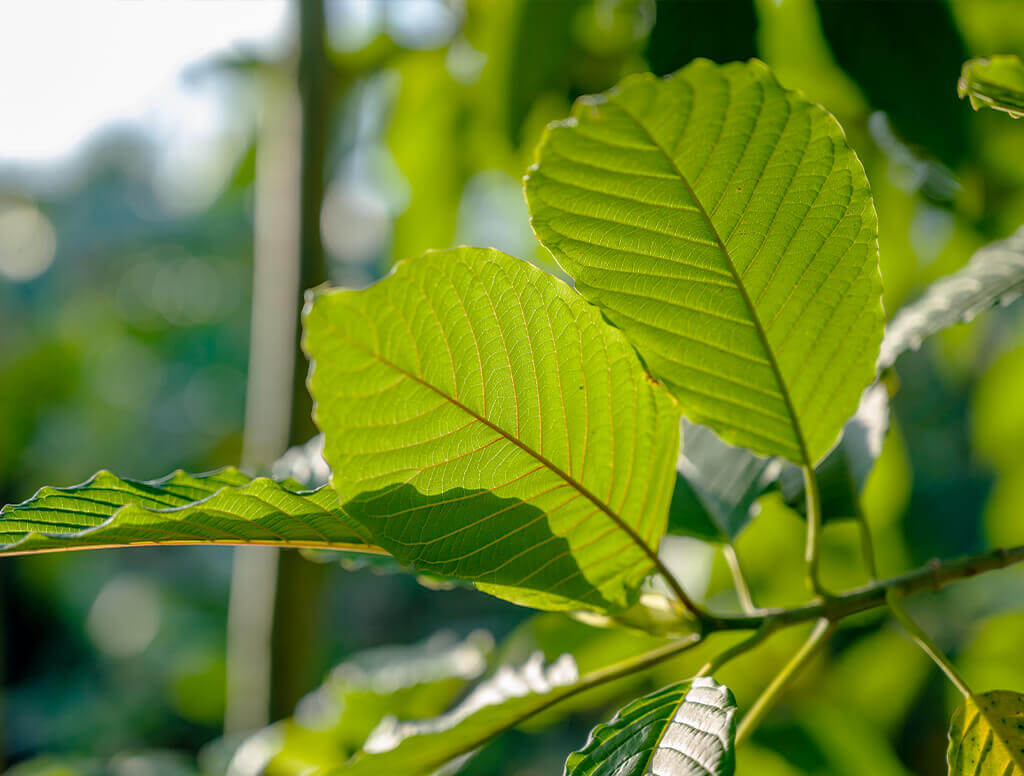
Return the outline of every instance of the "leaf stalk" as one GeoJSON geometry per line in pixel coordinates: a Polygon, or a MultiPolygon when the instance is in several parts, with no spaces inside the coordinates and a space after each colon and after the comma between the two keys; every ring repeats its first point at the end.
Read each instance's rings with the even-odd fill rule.
{"type": "Polygon", "coordinates": [[[894,616],[911,637],[944,673],[965,698],[972,698],[973,694],[965,680],[949,659],[927,634],[910,616],[903,607],[898,593],[894,590],[888,590],[886,596],[886,603],[894,616]]]}
{"type": "Polygon", "coordinates": [[[837,627],[837,623],[821,617],[817,622],[810,635],[798,652],[792,657],[757,699],[743,718],[737,728],[736,741],[737,746],[748,738],[790,682],[832,634],[837,627]]]}

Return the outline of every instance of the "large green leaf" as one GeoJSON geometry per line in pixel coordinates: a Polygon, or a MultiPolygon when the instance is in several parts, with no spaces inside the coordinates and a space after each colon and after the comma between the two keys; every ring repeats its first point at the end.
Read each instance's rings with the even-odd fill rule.
{"type": "Polygon", "coordinates": [[[987,58],[972,59],[964,63],[958,86],[958,92],[961,98],[967,97],[975,110],[985,107],[1004,112],[1015,118],[1024,117],[1024,60],[1015,55],[998,55],[987,58]]]}
{"type": "Polygon", "coordinates": [[[933,283],[918,300],[901,308],[886,328],[878,361],[879,370],[889,368],[905,350],[916,348],[928,337],[954,324],[971,320],[978,314],[994,306],[1013,302],[1024,293],[1024,226],[1009,237],[980,248],[962,269],[933,283]]]}
{"type": "Polygon", "coordinates": [[[726,442],[802,464],[815,464],[830,448],[871,380],[883,323],[875,212],[862,166],[830,114],[780,86],[760,61],[719,66],[699,59],[671,77],[630,76],[612,93],[578,100],[569,120],[550,126],[525,185],[537,237],[575,280],[577,289],[626,332],[653,373],[675,393],[689,419],[717,430],[726,442]]]}
{"type": "Polygon", "coordinates": [[[329,487],[307,492],[295,481],[278,482],[265,478],[251,478],[232,468],[197,476],[178,471],[165,479],[143,482],[121,478],[102,470],[85,483],[68,488],[45,487],[27,501],[0,509],[0,556],[77,549],[136,546],[199,544],[238,545],[249,544],[381,552],[364,541],[345,521],[335,494],[329,487]]]}
{"type": "Polygon", "coordinates": [[[306,346],[314,363],[310,381],[335,487],[348,514],[400,561],[427,572],[470,580],[487,592],[541,608],[620,608],[630,604],[641,581],[653,570],[656,549],[665,529],[678,439],[678,412],[669,395],[649,378],[625,337],[565,284],[526,263],[491,249],[459,248],[400,263],[392,275],[363,291],[324,291],[316,295],[306,316],[306,346]]]}
{"type": "Polygon", "coordinates": [[[631,703],[621,709],[609,723],[600,725],[593,730],[585,747],[569,756],[565,770],[567,776],[731,776],[735,771],[735,719],[736,705],[730,690],[707,677],[699,677],[669,686],[631,703]]]}
{"type": "Polygon", "coordinates": [[[947,759],[950,776],[1024,776],[1024,695],[1010,691],[996,690],[965,699],[958,707],[951,721],[947,759]]]}

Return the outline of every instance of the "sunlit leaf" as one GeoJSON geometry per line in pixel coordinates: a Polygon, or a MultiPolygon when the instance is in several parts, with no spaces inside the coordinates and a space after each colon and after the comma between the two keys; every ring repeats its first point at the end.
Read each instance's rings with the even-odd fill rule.
{"type": "Polygon", "coordinates": [[[930,286],[918,300],[901,308],[887,326],[878,361],[879,370],[889,368],[905,350],[918,348],[926,338],[954,324],[971,320],[978,314],[994,306],[1014,302],[1024,291],[1024,227],[1007,238],[981,248],[961,270],[940,279],[930,286]]]}
{"type": "Polygon", "coordinates": [[[300,701],[293,716],[255,734],[239,747],[229,770],[237,776],[252,774],[291,774],[313,768],[340,767],[361,747],[371,733],[388,714],[412,719],[440,714],[452,703],[470,681],[476,680],[485,672],[493,641],[489,633],[476,631],[461,641],[450,632],[442,631],[417,644],[380,647],[355,654],[333,669],[323,684],[300,701]]]}
{"type": "Polygon", "coordinates": [[[585,747],[569,756],[565,767],[566,776],[729,776],[735,772],[735,719],[736,705],[731,692],[708,677],[698,677],[662,689],[623,707],[609,723],[600,725],[593,730],[585,747]]]}
{"type": "Polygon", "coordinates": [[[397,559],[422,571],[471,580],[487,592],[541,608],[621,608],[633,601],[638,584],[654,569],[652,559],[665,528],[678,438],[678,412],[669,395],[649,378],[623,334],[562,282],[496,250],[459,248],[400,263],[393,274],[364,291],[324,291],[315,296],[306,318],[306,345],[314,364],[311,380],[318,424],[326,435],[326,457],[345,511],[397,559]]]}
{"type": "Polygon", "coordinates": [[[402,721],[395,718],[385,719],[365,742],[364,753],[336,772],[347,776],[427,776],[453,760],[471,752],[496,735],[518,724],[528,717],[579,691],[580,687],[577,666],[571,655],[565,654],[553,663],[546,665],[539,651],[519,667],[503,666],[491,677],[477,685],[463,701],[443,715],[426,720],[402,721]]]}
{"type": "Polygon", "coordinates": [[[251,478],[230,467],[211,474],[194,476],[179,471],[163,479],[146,482],[123,479],[103,470],[83,484],[67,488],[45,487],[27,501],[0,509],[0,555],[111,547],[208,544],[227,545],[248,544],[382,552],[370,546],[347,524],[330,487],[308,492],[294,481],[277,482],[266,478],[251,478]]]}
{"type": "Polygon", "coordinates": [[[950,776],[1021,776],[1024,772],[1024,695],[1010,691],[996,690],[965,699],[957,708],[951,721],[947,759],[950,776]]]}
{"type": "Polygon", "coordinates": [[[985,107],[1004,112],[1015,118],[1024,117],[1024,60],[1015,55],[996,55],[991,57],[973,59],[964,63],[958,85],[958,92],[961,98],[967,97],[975,110],[985,107]]]}
{"type": "Polygon", "coordinates": [[[864,170],[834,119],[825,110],[782,88],[760,61],[719,66],[699,59],[670,78],[634,75],[610,93],[578,101],[569,120],[549,127],[525,186],[534,228],[542,242],[575,280],[577,289],[626,332],[653,373],[673,391],[690,420],[713,428],[727,442],[803,464],[815,464],[830,448],[871,380],[883,323],[875,214],[864,170]]]}

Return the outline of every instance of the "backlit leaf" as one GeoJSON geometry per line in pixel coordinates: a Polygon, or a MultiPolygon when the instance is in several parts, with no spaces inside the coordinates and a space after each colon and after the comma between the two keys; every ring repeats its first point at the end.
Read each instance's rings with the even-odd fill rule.
{"type": "Polygon", "coordinates": [[[363,291],[324,291],[315,296],[306,317],[306,346],[315,365],[310,378],[318,425],[326,434],[326,458],[333,472],[332,482],[348,514],[400,561],[426,572],[471,580],[487,592],[540,608],[622,608],[631,602],[641,581],[653,570],[653,557],[665,528],[678,440],[678,412],[667,392],[649,378],[625,336],[565,284],[526,263],[491,249],[459,248],[400,263],[392,275],[363,291]]]}
{"type": "Polygon", "coordinates": [[[713,428],[726,442],[802,464],[815,464],[830,449],[872,377],[883,324],[875,212],[863,168],[831,114],[778,85],[766,66],[756,61],[719,66],[699,59],[665,80],[648,75],[629,76],[615,91],[578,101],[569,120],[550,126],[525,186],[537,236],[575,281],[577,289],[626,332],[651,370],[676,395],[690,420],[713,428]]]}
{"type": "Polygon", "coordinates": [[[30,500],[0,509],[0,556],[77,549],[157,545],[244,544],[382,552],[370,546],[345,521],[335,494],[329,487],[307,492],[295,481],[278,482],[265,478],[252,478],[230,467],[210,474],[194,476],[179,471],[163,479],[144,482],[119,478],[103,470],[83,484],[67,488],[44,487],[30,500]]]}
{"type": "Polygon", "coordinates": [[[965,699],[954,712],[949,732],[949,746],[947,757],[950,776],[1024,776],[1024,695],[1010,691],[996,690],[965,699]]]}
{"type": "Polygon", "coordinates": [[[731,776],[735,771],[735,702],[730,690],[707,677],[698,677],[672,685],[633,702],[621,709],[609,723],[600,725],[593,730],[585,747],[569,756],[565,770],[566,776],[731,776]]]}

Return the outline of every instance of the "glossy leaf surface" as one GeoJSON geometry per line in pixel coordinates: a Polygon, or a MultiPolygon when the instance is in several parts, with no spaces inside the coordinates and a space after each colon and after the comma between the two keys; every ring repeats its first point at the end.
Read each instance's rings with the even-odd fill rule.
{"type": "Polygon", "coordinates": [[[735,771],[735,702],[730,691],[706,676],[672,685],[633,702],[621,709],[609,723],[600,725],[593,730],[586,747],[570,755],[566,764],[566,776],[731,776],[735,771]]]}
{"type": "Polygon", "coordinates": [[[782,87],[760,61],[719,66],[699,59],[664,81],[644,74],[627,78],[616,91],[578,101],[569,120],[549,127],[525,187],[537,236],[575,281],[577,289],[627,333],[652,371],[677,396],[690,420],[714,428],[726,442],[800,463],[816,463],[830,448],[872,377],[883,324],[875,213],[864,171],[833,117],[782,87]]]}
{"type": "Polygon", "coordinates": [[[494,250],[465,248],[431,253],[399,264],[393,274],[366,290],[321,292],[306,317],[306,346],[314,362],[311,383],[318,425],[326,434],[326,458],[333,471],[332,482],[348,514],[400,561],[424,572],[471,580],[485,591],[539,608],[622,608],[631,602],[642,579],[652,572],[654,552],[665,529],[678,441],[678,411],[667,392],[649,378],[626,338],[568,286],[528,264],[494,250]]]}
{"type": "Polygon", "coordinates": [[[265,478],[251,478],[231,467],[214,473],[195,476],[179,471],[163,479],[147,482],[123,479],[103,470],[86,482],[69,488],[42,488],[31,500],[0,509],[0,555],[107,547],[198,544],[239,545],[248,544],[382,552],[368,545],[345,521],[336,496],[329,487],[307,492],[295,481],[278,482],[265,478]]]}

